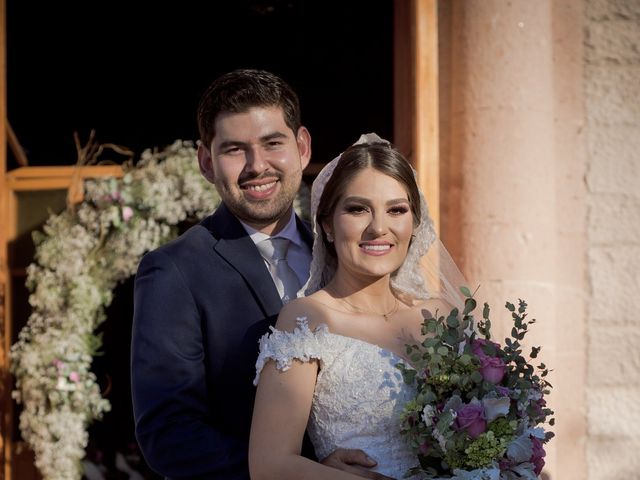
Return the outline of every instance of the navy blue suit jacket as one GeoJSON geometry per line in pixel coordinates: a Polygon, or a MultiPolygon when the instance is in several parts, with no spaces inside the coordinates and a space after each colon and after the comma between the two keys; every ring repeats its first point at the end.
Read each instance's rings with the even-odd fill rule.
{"type": "MultiPolygon", "coordinates": [[[[137,438],[147,462],[157,472],[171,478],[245,480],[249,478],[247,462],[248,443],[255,391],[253,385],[259,338],[274,324],[282,304],[276,288],[257,248],[240,223],[222,203],[215,213],[187,231],[177,239],[145,255],[136,274],[132,347],[132,393],[137,438]]],[[[298,219],[298,227],[304,239],[311,244],[312,238],[309,228],[298,219]]]]}

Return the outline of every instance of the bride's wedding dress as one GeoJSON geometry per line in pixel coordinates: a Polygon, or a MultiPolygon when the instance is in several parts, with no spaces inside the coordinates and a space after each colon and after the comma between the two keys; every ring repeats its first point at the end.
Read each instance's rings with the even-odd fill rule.
{"type": "MultiPolygon", "coordinates": [[[[377,461],[376,471],[393,478],[402,479],[410,468],[418,466],[418,460],[407,441],[400,433],[400,415],[406,405],[415,395],[414,388],[404,383],[401,373],[396,366],[403,358],[388,350],[362,340],[330,332],[325,323],[311,330],[305,317],[301,317],[294,332],[286,332],[275,329],[261,338],[255,385],[266,362],[272,359],[279,370],[287,370],[295,360],[306,362],[317,360],[319,367],[307,429],[318,459],[322,459],[338,448],[361,449],[377,461]]],[[[420,191],[420,220],[403,264],[390,278],[392,291],[417,301],[438,298],[459,308],[463,307],[457,287],[467,284],[448,253],[437,237],[424,196],[420,191]]],[[[314,181],[311,193],[311,216],[314,220],[314,241],[309,279],[297,296],[309,296],[329,283],[336,273],[337,260],[329,255],[320,236],[322,231],[316,214],[322,194],[342,156],[341,154],[325,166],[314,181]]],[[[390,144],[373,133],[361,136],[356,144],[390,144]]]]}
{"type": "Polygon", "coordinates": [[[279,370],[287,370],[295,359],[304,362],[319,360],[319,370],[307,429],[318,458],[322,459],[338,448],[349,448],[362,449],[379,463],[374,470],[400,480],[410,468],[416,466],[418,462],[409,445],[400,434],[400,415],[404,406],[415,394],[412,388],[403,381],[400,371],[394,366],[403,360],[397,355],[376,345],[354,338],[331,333],[324,323],[312,331],[308,326],[306,317],[299,317],[297,328],[292,332],[285,332],[272,328],[271,334],[267,334],[260,340],[260,353],[256,364],[257,374],[254,383],[258,383],[260,372],[267,361],[274,360],[279,370]]]}

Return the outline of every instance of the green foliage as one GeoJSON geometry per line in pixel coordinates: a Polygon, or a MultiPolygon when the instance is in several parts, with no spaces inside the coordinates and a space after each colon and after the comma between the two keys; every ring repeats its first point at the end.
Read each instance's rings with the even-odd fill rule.
{"type": "MultiPolygon", "coordinates": [[[[501,346],[491,341],[491,310],[488,304],[484,304],[481,318],[476,319],[473,314],[478,305],[469,289],[463,286],[460,290],[465,296],[465,304],[461,314],[456,308],[447,315],[425,313],[422,326],[423,340],[418,344],[406,345],[411,364],[398,364],[405,382],[416,389],[416,396],[406,407],[401,419],[401,431],[414,447],[419,465],[410,471],[432,478],[450,475],[454,468],[469,470],[495,467],[497,461],[506,457],[508,445],[529,428],[545,424],[554,425],[553,411],[546,407],[543,397],[552,387],[545,378],[549,371],[545,364],[533,365],[530,360],[538,356],[541,347],[533,347],[528,360],[523,354],[523,341],[535,320],[527,319],[527,303],[520,299],[517,305],[507,302],[505,306],[513,321],[511,333],[501,346]],[[491,415],[485,426],[485,430],[475,438],[457,424],[456,418],[460,409],[470,405],[481,405],[486,415],[491,415]],[[504,375],[497,380],[490,376],[490,367],[504,368],[504,375]]],[[[543,442],[548,441],[554,434],[546,431],[543,442]]]]}

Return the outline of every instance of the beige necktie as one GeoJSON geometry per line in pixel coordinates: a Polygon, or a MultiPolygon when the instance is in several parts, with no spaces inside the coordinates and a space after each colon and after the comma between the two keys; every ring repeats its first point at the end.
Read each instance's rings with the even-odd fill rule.
{"type": "Polygon", "coordinates": [[[270,272],[281,298],[284,304],[297,297],[297,292],[301,286],[297,276],[288,263],[286,257],[290,242],[288,239],[280,237],[274,237],[263,240],[257,244],[258,249],[269,265],[270,272]]]}

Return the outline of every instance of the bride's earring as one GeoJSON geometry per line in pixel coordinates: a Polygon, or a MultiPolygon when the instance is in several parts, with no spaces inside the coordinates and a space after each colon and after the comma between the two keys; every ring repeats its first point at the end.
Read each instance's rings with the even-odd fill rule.
{"type": "Polygon", "coordinates": [[[333,243],[334,242],[334,238],[333,237],[330,233],[326,233],[326,236],[327,240],[329,243],[333,243]]]}

